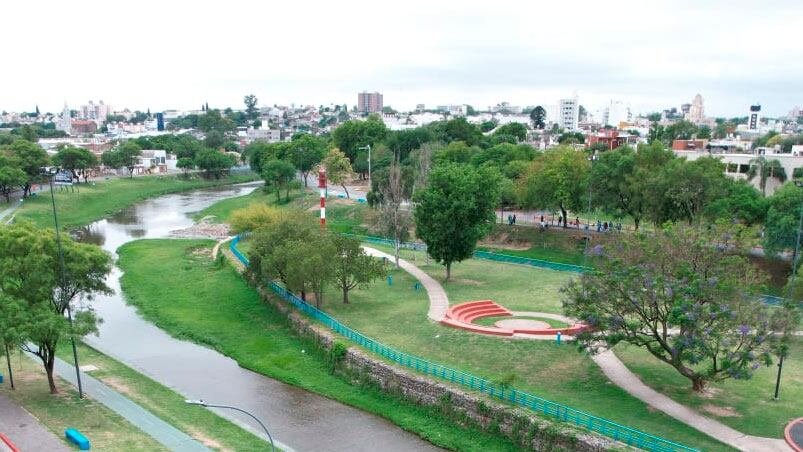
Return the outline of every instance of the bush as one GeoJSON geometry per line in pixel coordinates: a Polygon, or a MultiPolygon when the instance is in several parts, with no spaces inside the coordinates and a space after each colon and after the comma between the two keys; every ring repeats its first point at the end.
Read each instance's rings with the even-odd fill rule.
{"type": "Polygon", "coordinates": [[[244,208],[235,210],[231,214],[230,223],[234,232],[239,233],[254,231],[268,224],[276,222],[282,214],[279,209],[260,203],[254,203],[244,208]]]}

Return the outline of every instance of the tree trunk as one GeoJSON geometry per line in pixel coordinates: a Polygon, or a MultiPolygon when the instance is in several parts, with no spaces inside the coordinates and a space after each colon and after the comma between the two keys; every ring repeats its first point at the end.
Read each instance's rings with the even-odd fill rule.
{"type": "Polygon", "coordinates": [[[304,187],[307,188],[308,186],[308,182],[307,177],[308,179],[309,172],[306,172],[302,173],[304,183],[304,187]]]}
{"type": "Polygon", "coordinates": [[[350,199],[350,196],[348,191],[344,183],[340,186],[344,189],[347,199],[350,199]]]}
{"type": "Polygon", "coordinates": [[[396,268],[399,268],[400,266],[399,262],[400,258],[400,240],[396,237],[395,244],[395,262],[396,268]]]}
{"type": "Polygon", "coordinates": [[[560,208],[563,218],[563,227],[566,228],[567,226],[567,212],[563,205],[561,203],[560,208]]]}
{"type": "Polygon", "coordinates": [[[447,283],[450,279],[451,267],[451,262],[447,263],[446,264],[446,279],[447,283]]]}
{"type": "Polygon", "coordinates": [[[692,383],[693,389],[696,392],[702,392],[705,388],[705,381],[703,378],[697,377],[692,379],[692,383]]]}
{"type": "Polygon", "coordinates": [[[53,372],[55,363],[55,357],[52,353],[46,361],[45,359],[45,368],[47,376],[50,394],[58,394],[58,390],[55,384],[53,372]]]}
{"type": "Polygon", "coordinates": [[[348,288],[345,286],[342,287],[343,293],[343,303],[345,304],[349,304],[349,295],[348,297],[349,292],[348,288]]]}
{"type": "Polygon", "coordinates": [[[280,200],[280,190],[278,187],[276,190],[277,199],[277,203],[280,202],[281,198],[280,200]]]}
{"type": "Polygon", "coordinates": [[[10,353],[8,344],[6,342],[5,347],[5,351],[7,359],[7,365],[8,369],[10,386],[12,390],[15,390],[15,387],[13,375],[10,359],[10,353]]]}
{"type": "Polygon", "coordinates": [[[635,217],[633,218],[634,222],[634,227],[637,232],[639,230],[640,218],[635,217]]]}
{"type": "Polygon", "coordinates": [[[300,293],[300,294],[302,301],[306,301],[306,294],[305,290],[302,289],[300,293]]]}

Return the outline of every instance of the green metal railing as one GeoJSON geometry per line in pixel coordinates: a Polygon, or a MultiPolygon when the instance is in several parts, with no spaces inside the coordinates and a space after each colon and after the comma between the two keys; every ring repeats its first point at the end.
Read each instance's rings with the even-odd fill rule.
{"type": "MultiPolygon", "coordinates": [[[[584,412],[507,386],[502,386],[485,379],[389,347],[346,326],[327,314],[302,300],[274,281],[264,280],[265,284],[276,294],[299,310],[328,327],[349,340],[375,353],[400,365],[439,379],[463,386],[496,399],[529,409],[537,413],[593,431],[628,445],[651,451],[695,451],[697,450],[584,412]]],[[[241,236],[237,236],[231,241],[230,250],[244,266],[248,266],[249,260],[236,248],[241,236]]],[[[389,239],[373,238],[369,243],[380,243],[376,239],[393,243],[389,239]]]]}

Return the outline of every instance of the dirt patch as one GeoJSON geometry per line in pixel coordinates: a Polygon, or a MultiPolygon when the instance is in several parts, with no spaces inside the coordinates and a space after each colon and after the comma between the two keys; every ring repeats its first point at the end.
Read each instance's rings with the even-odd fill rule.
{"type": "Polygon", "coordinates": [[[211,248],[203,247],[198,247],[191,250],[192,257],[197,258],[211,258],[212,254],[212,250],[211,248]]]}
{"type": "Polygon", "coordinates": [[[701,407],[703,411],[714,415],[720,417],[742,417],[734,408],[730,407],[724,407],[707,404],[701,407]]]}
{"type": "Polygon", "coordinates": [[[116,391],[122,394],[129,394],[133,391],[124,383],[116,377],[105,377],[101,379],[105,384],[111,387],[116,391]]]}
{"type": "Polygon", "coordinates": [[[722,392],[722,390],[717,388],[704,388],[703,392],[696,394],[700,397],[708,399],[712,399],[716,398],[716,396],[722,392]]]}
{"type": "Polygon", "coordinates": [[[205,446],[209,448],[221,451],[231,451],[231,449],[223,448],[222,444],[218,441],[208,437],[204,433],[194,430],[190,433],[193,438],[201,443],[205,446]]]}
{"type": "Polygon", "coordinates": [[[213,217],[205,217],[191,227],[179,230],[171,231],[169,236],[180,238],[204,238],[221,239],[230,236],[230,229],[229,225],[225,224],[212,223],[213,217]]]}

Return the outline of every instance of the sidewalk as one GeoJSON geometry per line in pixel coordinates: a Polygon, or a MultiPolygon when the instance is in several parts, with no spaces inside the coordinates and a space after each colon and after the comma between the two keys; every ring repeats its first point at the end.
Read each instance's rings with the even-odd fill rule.
{"type": "Polygon", "coordinates": [[[11,219],[13,212],[17,210],[22,204],[22,200],[18,200],[20,201],[12,202],[10,207],[9,207],[4,210],[0,211],[0,223],[4,222],[11,219]]]}
{"type": "MultiPolygon", "coordinates": [[[[177,429],[130,400],[89,375],[82,373],[81,378],[85,394],[114,411],[147,434],[172,451],[191,452],[204,452],[210,450],[193,439],[183,432],[177,429]]],[[[55,369],[58,376],[76,386],[75,368],[57,357],[55,369]]],[[[31,449],[35,450],[48,450],[46,449],[31,449]]]]}
{"type": "Polygon", "coordinates": [[[0,394],[0,432],[7,436],[21,451],[47,451],[64,452],[71,451],[56,436],[39,423],[37,419],[17,404],[4,396],[0,394]]]}

